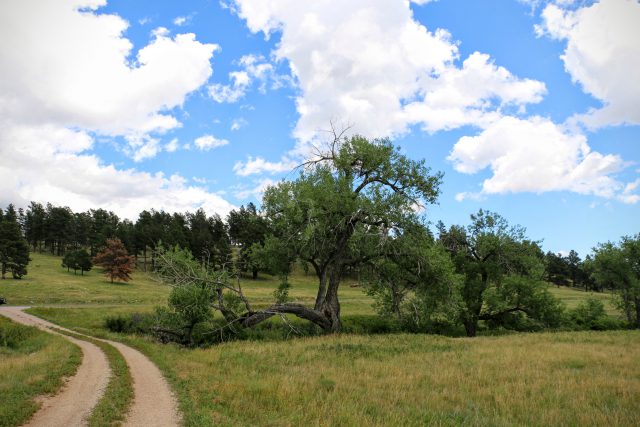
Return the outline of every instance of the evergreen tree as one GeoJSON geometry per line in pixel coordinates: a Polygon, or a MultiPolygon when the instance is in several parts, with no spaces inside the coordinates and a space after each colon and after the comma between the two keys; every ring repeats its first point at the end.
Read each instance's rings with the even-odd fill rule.
{"type": "Polygon", "coordinates": [[[27,274],[27,267],[29,260],[29,245],[22,235],[15,209],[11,203],[3,214],[0,208],[0,267],[2,280],[6,278],[6,273],[10,271],[14,279],[18,279],[27,274]]]}
{"type": "Polygon", "coordinates": [[[257,244],[260,245],[264,244],[268,228],[267,222],[263,217],[259,215],[254,204],[250,202],[246,208],[242,205],[239,210],[232,210],[228,215],[227,220],[229,236],[232,242],[239,247],[238,262],[241,271],[251,270],[253,279],[257,279],[258,269],[258,263],[252,262],[250,255],[252,246],[257,244]]]}

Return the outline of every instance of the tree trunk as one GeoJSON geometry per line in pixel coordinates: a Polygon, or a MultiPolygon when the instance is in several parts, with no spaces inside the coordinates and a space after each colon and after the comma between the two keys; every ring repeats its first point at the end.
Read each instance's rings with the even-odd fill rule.
{"type": "Polygon", "coordinates": [[[338,296],[338,292],[341,276],[340,271],[333,270],[329,276],[329,284],[328,289],[320,310],[330,322],[330,332],[338,332],[341,330],[340,311],[340,305],[338,296]]]}
{"type": "Polygon", "coordinates": [[[324,268],[319,271],[317,271],[317,275],[319,279],[319,286],[317,295],[314,307],[314,309],[320,311],[324,303],[326,291],[327,273],[326,268],[324,268]]]}
{"type": "Polygon", "coordinates": [[[637,295],[634,299],[635,303],[636,319],[636,328],[639,329],[640,329],[640,297],[637,297],[637,295]]]}
{"type": "Polygon", "coordinates": [[[238,319],[240,323],[243,327],[252,327],[273,316],[280,313],[292,314],[300,318],[310,321],[325,330],[331,330],[331,324],[324,314],[316,310],[311,309],[303,305],[294,303],[287,303],[285,304],[277,304],[259,312],[253,312],[247,313],[238,319]]]}
{"type": "Polygon", "coordinates": [[[471,319],[466,319],[464,322],[465,330],[468,338],[469,337],[475,337],[477,334],[477,319],[473,318],[471,319]]]}
{"type": "Polygon", "coordinates": [[[252,279],[255,280],[257,279],[258,275],[258,269],[254,267],[252,270],[252,279]]]}

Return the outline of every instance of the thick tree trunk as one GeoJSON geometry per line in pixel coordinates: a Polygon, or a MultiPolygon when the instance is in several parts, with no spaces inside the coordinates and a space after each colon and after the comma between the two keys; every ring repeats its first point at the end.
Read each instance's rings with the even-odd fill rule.
{"type": "Polygon", "coordinates": [[[315,303],[314,309],[320,311],[324,303],[326,291],[327,274],[326,269],[323,269],[317,273],[319,280],[319,286],[315,303]]]}
{"type": "Polygon", "coordinates": [[[468,319],[464,321],[465,330],[467,335],[467,337],[475,337],[477,334],[477,319],[473,318],[472,319],[468,319]]]}
{"type": "Polygon", "coordinates": [[[329,331],[333,332],[338,332],[341,330],[340,311],[340,305],[338,296],[338,292],[341,276],[340,272],[332,270],[331,274],[329,276],[329,284],[325,298],[321,306],[321,311],[330,322],[331,326],[329,331]]]}
{"type": "Polygon", "coordinates": [[[252,278],[253,280],[257,280],[258,274],[258,270],[257,268],[253,268],[252,271],[252,278]]]}

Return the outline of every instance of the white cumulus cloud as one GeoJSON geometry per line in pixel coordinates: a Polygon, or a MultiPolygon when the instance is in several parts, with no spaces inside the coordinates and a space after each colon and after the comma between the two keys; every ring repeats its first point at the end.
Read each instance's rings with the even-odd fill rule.
{"type": "MultiPolygon", "coordinates": [[[[449,157],[457,171],[468,174],[474,174],[489,167],[493,175],[483,182],[481,194],[501,194],[515,192],[532,192],[537,193],[566,190],[578,193],[622,200],[621,195],[627,196],[624,202],[634,202],[632,195],[634,188],[630,188],[611,176],[626,166],[622,159],[615,155],[605,155],[591,150],[584,135],[569,132],[545,118],[535,117],[524,119],[506,116],[500,119],[482,131],[479,135],[462,137],[455,145],[449,157]]],[[[479,196],[476,194],[462,193],[457,196],[457,200],[479,196]]]]}
{"type": "Polygon", "coordinates": [[[537,35],[547,35],[552,38],[566,41],[566,49],[561,57],[567,71],[575,82],[579,83],[583,90],[602,102],[603,106],[592,110],[575,118],[592,128],[623,124],[640,124],[640,86],[637,82],[640,65],[640,3],[636,0],[603,0],[572,10],[567,10],[560,5],[548,4],[542,12],[542,23],[536,27],[537,35]]]}
{"type": "Polygon", "coordinates": [[[100,13],[99,8],[107,3],[103,0],[20,1],[2,2],[0,6],[0,176],[0,204],[14,202],[22,205],[31,200],[67,205],[76,210],[103,207],[128,217],[135,216],[142,209],[154,208],[175,211],[204,207],[211,212],[226,212],[233,206],[219,196],[196,186],[189,186],[179,175],[167,176],[119,168],[105,163],[91,153],[94,144],[93,136],[123,136],[127,144],[124,151],[137,161],[154,156],[163,149],[158,136],[181,125],[174,115],[174,108],[180,108],[189,94],[203,86],[212,74],[211,59],[218,46],[197,41],[194,34],[178,34],[170,38],[167,33],[157,32],[149,43],[136,52],[132,44],[124,35],[129,23],[115,14],[100,13]]]}
{"type": "Polygon", "coordinates": [[[467,58],[460,69],[456,64],[459,58],[458,46],[445,29],[428,29],[413,18],[409,2],[404,0],[354,0],[341,3],[338,9],[333,1],[321,0],[310,3],[291,0],[235,0],[234,9],[253,32],[263,32],[267,38],[278,32],[280,39],[272,55],[277,60],[286,60],[300,91],[295,103],[300,116],[293,134],[301,141],[312,140],[332,119],[354,124],[353,131],[368,136],[388,136],[405,132],[410,125],[419,124],[431,132],[469,124],[483,126],[496,118],[498,107],[504,104],[520,106],[540,100],[545,91],[544,84],[530,79],[520,79],[493,63],[486,54],[476,53],[467,58]]]}

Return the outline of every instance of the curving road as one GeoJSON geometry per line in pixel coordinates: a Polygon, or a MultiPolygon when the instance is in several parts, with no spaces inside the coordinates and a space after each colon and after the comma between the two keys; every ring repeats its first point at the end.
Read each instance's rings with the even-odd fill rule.
{"type": "MultiPolygon", "coordinates": [[[[107,359],[100,348],[91,343],[55,332],[52,328],[74,332],[24,312],[25,307],[4,307],[0,309],[0,314],[16,322],[31,326],[35,326],[50,333],[57,334],[79,346],[83,353],[82,362],[76,374],[68,380],[60,392],[54,396],[43,398],[41,407],[25,426],[38,427],[86,426],[88,417],[102,396],[107,385],[111,372],[107,359]]],[[[181,423],[176,400],[160,371],[148,358],[138,351],[121,343],[103,340],[117,348],[127,362],[133,379],[134,399],[124,423],[125,426],[166,427],[177,426],[181,423]]]]}

